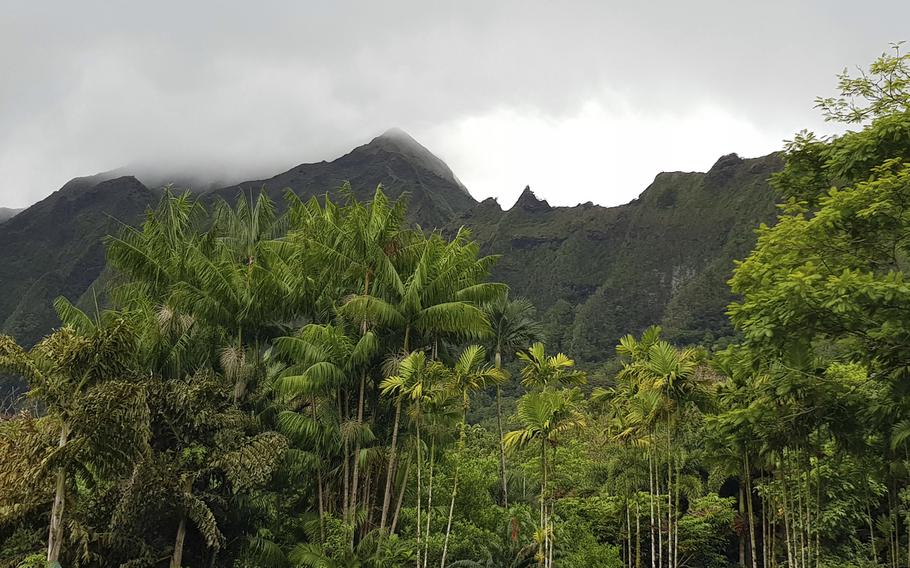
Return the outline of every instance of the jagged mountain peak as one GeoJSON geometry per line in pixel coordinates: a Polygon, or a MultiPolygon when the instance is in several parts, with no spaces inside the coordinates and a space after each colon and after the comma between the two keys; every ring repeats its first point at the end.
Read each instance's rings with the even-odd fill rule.
{"type": "Polygon", "coordinates": [[[419,165],[425,169],[457,185],[465,194],[469,192],[445,162],[438,157],[409,134],[400,128],[393,127],[373,139],[367,144],[355,149],[353,153],[376,153],[382,151],[398,154],[419,165]]]}
{"type": "Polygon", "coordinates": [[[545,200],[538,198],[535,193],[531,190],[529,186],[526,186],[513,207],[513,209],[520,209],[528,211],[548,210],[550,207],[549,203],[545,200]]]}

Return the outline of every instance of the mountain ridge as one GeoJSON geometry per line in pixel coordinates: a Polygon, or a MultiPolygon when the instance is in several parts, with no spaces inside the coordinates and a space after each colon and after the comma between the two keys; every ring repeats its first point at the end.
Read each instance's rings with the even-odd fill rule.
{"type": "MultiPolygon", "coordinates": [[[[199,193],[199,199],[209,206],[220,197],[228,201],[263,190],[280,204],[287,187],[304,199],[337,194],[335,189],[348,180],[356,198],[368,200],[379,183],[392,199],[408,195],[410,223],[451,232],[464,225],[470,229],[485,253],[502,255],[492,274],[538,305],[555,349],[574,350],[583,362],[611,357],[617,334],[635,330],[651,323],[663,322],[678,341],[695,341],[707,334],[729,334],[722,311],[730,297],[724,283],[735,259],[744,255],[754,242],[753,227],[774,218],[774,199],[766,179],[781,166],[779,156],[745,159],[733,154],[722,156],[708,172],[663,172],[635,199],[623,205],[603,206],[590,203],[555,208],[527,187],[511,209],[503,209],[494,197],[476,201],[445,163],[403,131],[393,129],[331,161],[301,164],[269,178],[250,181],[199,193]]],[[[118,170],[72,179],[55,192],[0,225],[0,281],[7,293],[0,297],[0,332],[11,334],[28,346],[59,324],[50,302],[60,294],[74,301],[87,296],[102,276],[104,261],[102,238],[125,224],[136,225],[164,193],[160,188],[146,186],[135,176],[118,170]]]]}

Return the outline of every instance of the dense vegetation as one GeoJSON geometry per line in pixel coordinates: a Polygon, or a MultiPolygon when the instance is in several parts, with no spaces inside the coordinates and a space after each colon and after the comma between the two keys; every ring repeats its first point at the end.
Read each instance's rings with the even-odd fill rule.
{"type": "MultiPolygon", "coordinates": [[[[340,204],[346,198],[334,190],[348,180],[356,198],[368,202],[378,184],[392,201],[407,195],[406,221],[451,236],[465,225],[484,254],[498,256],[490,278],[509,285],[512,293],[530,299],[539,311],[549,349],[569,353],[584,366],[612,359],[617,341],[628,332],[638,333],[658,322],[669,340],[679,344],[701,343],[707,345],[734,334],[724,311],[733,298],[727,285],[735,259],[741,259],[755,246],[755,226],[775,220],[774,193],[767,178],[784,167],[779,153],[745,160],[735,155],[722,156],[708,172],[660,173],[637,200],[613,208],[589,204],[554,208],[527,191],[514,206],[505,211],[491,198],[477,204],[440,160],[405,133],[391,131],[331,162],[302,164],[269,179],[245,182],[228,188],[194,187],[202,204],[211,209],[220,198],[233,202],[241,192],[254,197],[264,190],[282,212],[287,188],[304,200],[329,193],[340,204]]],[[[148,209],[156,207],[162,196],[161,183],[175,180],[175,187],[185,188],[173,174],[135,179],[120,171],[76,179],[0,226],[0,279],[5,293],[0,296],[0,333],[12,336],[24,347],[30,347],[61,324],[52,303],[61,294],[91,313],[98,297],[104,298],[109,275],[102,236],[117,233],[123,225],[140,226],[148,209]]],[[[0,409],[24,389],[22,382],[0,376],[0,409]]],[[[591,186],[612,188],[613,174],[605,171],[591,186]]]]}
{"type": "Polygon", "coordinates": [[[566,355],[549,350],[532,305],[488,278],[496,258],[482,256],[466,230],[448,237],[408,228],[403,201],[390,201],[379,189],[369,201],[301,201],[289,192],[284,215],[266,195],[207,210],[191,195],[167,195],[139,229],[127,229],[107,242],[112,309],[81,310],[62,297],[54,305],[64,325],[27,351],[9,337],[0,337],[0,368],[25,377],[31,389],[21,411],[0,421],[0,566],[407,566],[722,567],[901,566],[910,561],[910,290],[906,277],[910,238],[910,57],[885,55],[861,78],[841,77],[842,97],[818,101],[828,118],[859,124],[858,130],[825,141],[803,133],[787,147],[785,169],[772,179],[784,202],[776,224],[760,227],[757,247],[737,267],[730,286],[739,298],[728,310],[740,340],[731,345],[673,346],[655,326],[619,341],[616,360],[586,374],[566,355]]]}

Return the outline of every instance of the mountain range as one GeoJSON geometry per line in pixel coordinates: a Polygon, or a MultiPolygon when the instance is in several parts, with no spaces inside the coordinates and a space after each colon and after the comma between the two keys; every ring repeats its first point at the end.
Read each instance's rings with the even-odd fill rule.
{"type": "MultiPolygon", "coordinates": [[[[451,233],[461,226],[469,227],[485,253],[502,255],[492,276],[510,285],[514,294],[526,296],[538,306],[552,348],[566,350],[586,363],[609,359],[619,336],[659,322],[671,338],[685,344],[732,334],[723,312],[731,299],[725,283],[736,259],[744,256],[754,243],[754,228],[775,216],[775,199],[766,179],[783,165],[778,154],[747,160],[733,154],[721,157],[707,173],[662,172],[636,200],[622,206],[602,207],[589,203],[571,207],[553,207],[526,188],[514,206],[504,210],[493,198],[477,202],[444,162],[401,130],[393,129],[333,161],[303,164],[272,177],[213,189],[204,185],[196,188],[205,204],[220,198],[233,202],[241,194],[264,191],[279,202],[287,188],[304,198],[331,193],[348,180],[357,198],[368,199],[379,183],[392,198],[407,195],[410,222],[451,233]]],[[[59,294],[90,307],[106,262],[102,238],[125,224],[136,224],[161,197],[168,175],[144,176],[117,171],[74,179],[38,203],[20,211],[0,209],[0,332],[11,334],[28,346],[59,324],[51,304],[59,294]]],[[[609,186],[609,172],[593,183],[609,186]]]]}

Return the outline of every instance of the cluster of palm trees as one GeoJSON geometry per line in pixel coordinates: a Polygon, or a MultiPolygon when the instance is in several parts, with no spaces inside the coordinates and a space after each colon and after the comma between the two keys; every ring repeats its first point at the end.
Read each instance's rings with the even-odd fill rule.
{"type": "Polygon", "coordinates": [[[536,342],[526,351],[518,352],[518,357],[524,364],[521,373],[522,385],[530,391],[517,402],[516,418],[523,428],[509,432],[503,438],[506,448],[521,448],[539,444],[540,476],[539,529],[536,539],[538,543],[537,560],[547,568],[554,564],[554,529],[551,519],[554,509],[554,497],[550,481],[556,462],[558,445],[563,436],[585,424],[585,416],[582,410],[580,391],[576,388],[565,388],[584,383],[586,375],[575,370],[573,361],[562,353],[547,357],[543,343],[536,342]]]}
{"type": "MultiPolygon", "coordinates": [[[[902,384],[871,381],[864,365],[764,358],[743,345],[715,353],[671,346],[656,327],[622,339],[617,349],[620,367],[591,392],[581,390],[587,378],[565,354],[547,354],[532,305],[487,280],[492,263],[463,230],[448,236],[407,228],[404,207],[378,191],[369,203],[302,202],[290,194],[284,214],[264,196],[216,206],[211,216],[190,195],[168,196],[141,226],[109,239],[111,311],[83,299],[84,310],[61,298],[54,304],[64,325],[28,351],[0,336],[0,370],[27,378],[35,410],[0,423],[0,536],[21,543],[36,565],[127,566],[399,566],[562,565],[578,539],[564,531],[578,496],[607,504],[614,539],[628,568],[722,565],[735,528],[741,566],[821,567],[840,542],[856,542],[850,553],[895,567],[910,558],[906,451],[910,424],[899,419],[902,384]],[[465,508],[477,488],[485,494],[501,541],[474,551],[462,533],[483,513],[465,508]],[[480,396],[495,402],[495,432],[481,449],[469,418],[480,396]],[[485,482],[476,483],[477,450],[490,452],[485,482]],[[570,468],[582,468],[584,483],[573,487],[563,481],[570,468]],[[521,377],[514,415],[505,408],[514,400],[509,369],[521,377]]],[[[611,551],[600,528],[595,556],[611,551]]]]}
{"type": "MultiPolygon", "coordinates": [[[[688,447],[685,437],[697,422],[697,416],[711,400],[713,378],[700,363],[700,354],[692,349],[678,349],[660,338],[661,329],[654,326],[644,331],[639,339],[629,335],[623,337],[616,351],[623,363],[614,387],[596,390],[592,395],[593,402],[606,408],[604,430],[610,440],[646,458],[650,554],[651,567],[680,567],[678,522],[681,516],[681,494],[691,480],[685,478],[689,464],[688,447]]],[[[631,567],[633,558],[640,564],[641,534],[636,535],[637,546],[631,546],[631,502],[627,498],[625,502],[627,525],[627,559],[631,567]]],[[[640,533],[641,506],[634,498],[636,525],[640,533]]]]}
{"type": "MultiPolygon", "coordinates": [[[[267,197],[242,196],[234,207],[219,202],[210,216],[191,195],[168,195],[138,229],[128,228],[108,240],[113,310],[81,310],[62,298],[56,305],[65,326],[27,352],[5,337],[0,346],[0,366],[25,376],[45,415],[30,426],[42,435],[4,437],[10,465],[21,452],[42,456],[41,467],[3,473],[13,479],[6,502],[21,498],[29,483],[48,484],[44,471],[55,470],[46,561],[89,562],[100,555],[151,558],[168,550],[172,568],[192,563],[242,556],[252,563],[317,562],[374,555],[382,547],[392,566],[403,554],[419,566],[447,563],[471,400],[478,391],[496,388],[498,428],[503,427],[500,387],[508,379],[501,362],[540,335],[529,302],[509,299],[505,285],[486,282],[494,257],[483,257],[463,229],[449,238],[406,227],[403,202],[390,202],[379,188],[370,203],[357,202],[342,188],[348,203],[301,201],[289,193],[283,215],[267,197]],[[459,448],[444,497],[434,485],[446,444],[459,448]],[[98,485],[118,504],[108,514],[118,525],[104,526],[90,502],[98,485]],[[411,551],[389,550],[390,537],[402,531],[402,508],[413,508],[406,530],[417,542],[411,551]],[[311,513],[315,518],[298,526],[281,526],[280,519],[311,513]],[[444,531],[442,552],[430,549],[430,531],[444,531]],[[447,515],[437,520],[433,499],[447,502],[447,515]],[[55,445],[45,438],[52,429],[58,433],[55,445]],[[301,543],[285,555],[288,541],[301,543]]],[[[546,357],[524,381],[545,393],[553,381],[546,357]]],[[[508,475],[504,445],[500,449],[501,502],[508,503],[508,475]]],[[[11,515],[41,510],[37,496],[11,515]]],[[[542,346],[533,347],[533,357],[543,357],[542,346]]]]}

